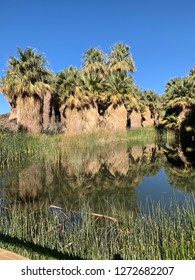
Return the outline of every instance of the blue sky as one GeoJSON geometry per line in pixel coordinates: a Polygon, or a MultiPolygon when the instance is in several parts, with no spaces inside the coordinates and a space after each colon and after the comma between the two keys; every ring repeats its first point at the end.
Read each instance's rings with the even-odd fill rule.
{"type": "MultiPolygon", "coordinates": [[[[80,67],[83,53],[90,47],[98,47],[106,52],[110,52],[110,46],[120,41],[131,46],[131,52],[135,61],[137,71],[133,74],[135,83],[143,89],[152,89],[158,93],[163,93],[165,84],[169,79],[173,77],[186,75],[195,63],[195,1],[193,0],[30,0],[6,0],[1,3],[0,12],[1,41],[0,50],[0,76],[2,77],[6,68],[6,63],[10,55],[16,55],[16,48],[20,47],[24,49],[29,46],[35,48],[41,53],[45,53],[50,67],[55,73],[71,65],[80,67]]],[[[9,105],[0,93],[0,114],[9,111],[9,105]]]]}

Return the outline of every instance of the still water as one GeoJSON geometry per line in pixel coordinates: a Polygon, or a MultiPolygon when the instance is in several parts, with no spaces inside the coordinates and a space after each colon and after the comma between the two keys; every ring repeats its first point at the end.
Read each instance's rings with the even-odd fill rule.
{"type": "Polygon", "coordinates": [[[186,198],[190,199],[195,194],[195,155],[193,149],[184,149],[180,144],[164,145],[156,144],[134,145],[127,143],[122,143],[115,145],[101,145],[93,149],[75,149],[65,152],[61,152],[58,162],[51,161],[51,157],[34,157],[25,159],[19,164],[14,164],[8,168],[5,167],[0,169],[0,204],[4,203],[8,204],[14,201],[22,202],[25,201],[36,203],[36,201],[44,205],[46,203],[75,210],[79,210],[79,205],[84,202],[94,211],[100,211],[104,212],[108,206],[112,206],[117,207],[122,205],[125,210],[135,209],[141,203],[143,206],[146,201],[152,201],[155,205],[163,201],[165,207],[169,205],[171,201],[177,200],[181,206],[186,198]]]}

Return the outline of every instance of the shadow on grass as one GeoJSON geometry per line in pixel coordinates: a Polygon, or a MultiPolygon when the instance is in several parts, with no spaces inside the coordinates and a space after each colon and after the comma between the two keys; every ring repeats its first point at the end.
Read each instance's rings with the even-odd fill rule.
{"type": "MultiPolygon", "coordinates": [[[[0,241],[1,241],[8,244],[13,245],[20,248],[20,249],[24,249],[28,251],[30,255],[31,253],[36,253],[40,254],[46,258],[44,259],[54,258],[58,260],[85,260],[77,255],[76,255],[65,253],[60,252],[54,249],[53,249],[39,245],[32,243],[32,242],[20,240],[20,239],[16,237],[12,237],[8,235],[1,233],[0,234],[0,241]]],[[[123,259],[120,254],[114,254],[112,258],[110,259],[115,260],[123,260],[123,259]]]]}
{"type": "Polygon", "coordinates": [[[11,245],[14,245],[20,248],[26,249],[30,253],[36,253],[41,254],[46,257],[54,258],[58,260],[83,260],[82,258],[76,255],[68,254],[69,253],[64,253],[57,251],[57,250],[46,247],[32,243],[32,242],[20,240],[19,238],[15,237],[11,237],[11,236],[0,233],[0,241],[7,243],[11,245]]]}

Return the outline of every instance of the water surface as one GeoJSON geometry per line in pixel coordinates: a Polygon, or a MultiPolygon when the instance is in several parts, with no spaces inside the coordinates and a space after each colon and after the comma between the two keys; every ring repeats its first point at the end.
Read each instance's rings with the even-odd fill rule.
{"type": "Polygon", "coordinates": [[[39,158],[38,156],[25,158],[18,164],[13,163],[6,168],[5,165],[0,171],[0,199],[1,203],[11,203],[14,201],[22,202],[27,201],[39,202],[43,205],[47,203],[58,206],[70,209],[77,210],[83,202],[88,205],[95,211],[99,211],[106,212],[108,207],[118,207],[122,205],[125,210],[136,209],[141,202],[142,206],[148,199],[157,205],[160,200],[166,205],[175,200],[179,201],[181,207],[184,200],[193,196],[195,189],[195,174],[194,153],[193,149],[182,150],[181,145],[150,144],[142,145],[133,145],[123,142],[116,145],[101,145],[93,149],[74,149],[60,152],[60,156],[57,162],[46,156],[39,158]]]}

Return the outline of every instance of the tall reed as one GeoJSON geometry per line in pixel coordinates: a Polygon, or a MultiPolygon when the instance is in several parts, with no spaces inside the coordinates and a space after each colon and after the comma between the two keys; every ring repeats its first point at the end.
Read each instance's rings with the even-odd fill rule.
{"type": "Polygon", "coordinates": [[[172,259],[177,260],[182,259],[191,260],[195,258],[194,241],[195,243],[195,200],[186,200],[182,208],[177,204],[170,203],[169,211],[166,211],[161,203],[157,206],[148,202],[144,206],[140,211],[131,211],[128,213],[122,209],[116,209],[111,205],[112,216],[119,222],[115,222],[111,219],[89,215],[93,211],[86,205],[81,205],[79,217],[80,220],[74,223],[71,217],[72,211],[64,210],[64,220],[59,220],[59,216],[51,213],[48,207],[39,208],[27,205],[13,205],[11,209],[7,210],[7,223],[1,216],[0,221],[0,231],[3,238],[4,242],[1,241],[1,247],[15,246],[14,250],[21,253],[21,248],[23,248],[22,254],[33,259],[73,258],[90,259],[113,259],[116,255],[124,259],[146,259],[165,260],[172,259]]]}

